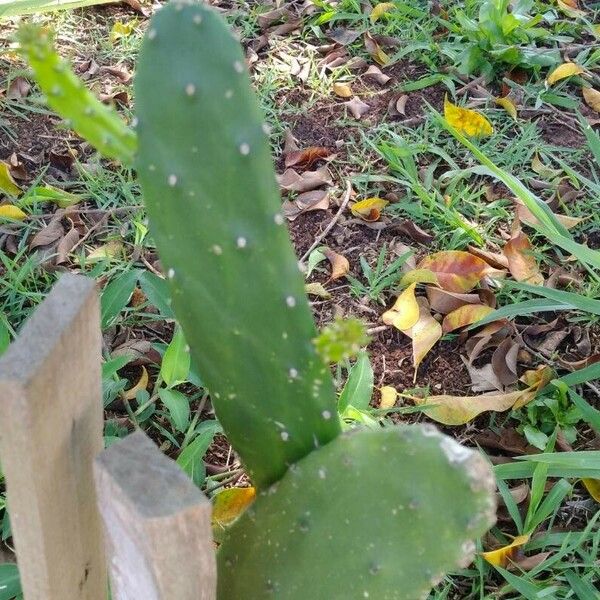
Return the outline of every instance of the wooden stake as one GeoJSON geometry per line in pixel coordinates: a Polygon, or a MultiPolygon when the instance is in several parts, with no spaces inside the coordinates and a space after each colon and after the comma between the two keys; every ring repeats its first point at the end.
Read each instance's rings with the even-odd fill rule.
{"type": "Polygon", "coordinates": [[[214,600],[216,596],[216,562],[211,530],[211,504],[193,484],[176,463],[162,454],[146,435],[139,431],[105,449],[94,463],[99,506],[105,527],[113,600],[214,600]]]}
{"type": "Polygon", "coordinates": [[[92,460],[102,449],[101,341],[98,300],[94,282],[82,276],[63,275],[47,298],[36,310],[0,361],[0,456],[7,483],[8,506],[24,595],[27,600],[105,600],[107,584],[100,523],[96,508],[92,469],[92,460]]]}

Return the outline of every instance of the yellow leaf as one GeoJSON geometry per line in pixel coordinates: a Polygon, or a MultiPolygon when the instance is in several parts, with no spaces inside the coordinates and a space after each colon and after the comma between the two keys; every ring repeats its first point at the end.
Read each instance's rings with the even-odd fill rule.
{"type": "Polygon", "coordinates": [[[4,205],[0,205],[0,219],[4,219],[20,221],[24,220],[28,216],[20,208],[14,205],[10,204],[6,204],[4,205]]]}
{"type": "Polygon", "coordinates": [[[446,120],[449,124],[460,132],[470,136],[482,137],[491,135],[493,132],[493,128],[490,122],[481,114],[476,111],[457,106],[451,103],[446,96],[444,100],[444,115],[446,120]]]}
{"type": "Polygon", "coordinates": [[[10,168],[8,164],[0,160],[0,191],[4,192],[9,195],[14,197],[18,197],[22,191],[19,187],[15,182],[10,172],[10,168]]]}
{"type": "Polygon", "coordinates": [[[567,62],[560,65],[550,73],[546,80],[546,84],[549,86],[561,80],[572,76],[577,75],[584,73],[584,69],[580,66],[575,63],[571,62],[567,62]]]}
{"type": "Polygon", "coordinates": [[[495,550],[481,553],[482,557],[488,562],[493,565],[505,568],[508,564],[509,560],[513,558],[518,549],[529,541],[530,535],[526,535],[521,535],[514,538],[511,544],[495,550]]]}
{"type": "Polygon", "coordinates": [[[377,197],[371,197],[355,203],[351,206],[351,210],[352,214],[368,222],[376,221],[380,218],[381,210],[389,203],[385,200],[377,197]]]}
{"type": "Polygon", "coordinates": [[[565,1],[561,0],[557,0],[557,5],[563,12],[569,16],[573,17],[584,16],[586,15],[585,11],[579,9],[576,2],[565,1]]]}
{"type": "Polygon", "coordinates": [[[395,4],[391,2],[384,2],[376,5],[373,9],[370,15],[370,19],[373,24],[381,17],[396,8],[395,4]]]}
{"type": "Polygon", "coordinates": [[[600,92],[592,88],[583,88],[582,93],[585,101],[587,105],[595,111],[600,113],[600,92]]]}
{"type": "Polygon", "coordinates": [[[416,283],[412,283],[400,294],[392,308],[387,311],[382,315],[382,319],[385,324],[393,326],[402,331],[410,328],[417,323],[419,316],[419,305],[416,300],[415,293],[416,283]]]}
{"type": "Polygon", "coordinates": [[[244,488],[232,488],[224,490],[218,493],[213,499],[212,523],[213,527],[226,527],[235,521],[254,500],[256,495],[255,487],[246,487],[244,488]]]}
{"type": "Polygon", "coordinates": [[[122,252],[123,246],[122,242],[118,240],[111,240],[105,244],[96,248],[88,254],[87,259],[88,262],[95,262],[116,257],[122,252]]]}
{"type": "Polygon", "coordinates": [[[583,477],[582,482],[585,487],[590,495],[596,502],[600,502],[600,479],[584,478],[583,477]]]}
{"type": "Polygon", "coordinates": [[[397,391],[394,387],[390,386],[383,386],[380,390],[380,398],[379,409],[388,409],[394,407],[396,402],[397,396],[397,391]]]}
{"type": "Polygon", "coordinates": [[[405,273],[402,277],[400,281],[400,286],[405,286],[412,283],[425,283],[430,284],[439,285],[438,279],[435,273],[428,269],[422,268],[417,269],[413,269],[405,273]]]}
{"type": "Polygon", "coordinates": [[[132,20],[125,23],[118,21],[114,24],[111,30],[110,35],[110,40],[113,44],[117,41],[122,38],[128,37],[132,33],[134,29],[137,24],[137,20],[132,20]]]}
{"type": "Polygon", "coordinates": [[[315,282],[305,284],[305,290],[306,294],[307,294],[327,299],[331,298],[331,294],[326,290],[322,283],[315,282]]]}
{"type": "Polygon", "coordinates": [[[364,38],[365,43],[365,47],[367,51],[373,58],[377,63],[383,66],[387,64],[390,60],[389,56],[387,55],[367,31],[364,38]]]}
{"type": "Polygon", "coordinates": [[[413,365],[415,370],[414,377],[414,381],[416,379],[418,368],[423,359],[435,344],[442,337],[442,328],[438,321],[434,319],[431,315],[427,299],[419,297],[417,301],[419,305],[419,319],[412,328],[403,331],[406,335],[412,339],[413,359],[413,365]]]}
{"type": "Polygon", "coordinates": [[[331,282],[347,275],[350,269],[349,261],[342,255],[326,247],[322,251],[325,255],[330,263],[332,268],[330,278],[331,282]]]}
{"type": "Polygon", "coordinates": [[[142,372],[139,379],[137,383],[129,389],[122,392],[122,397],[126,400],[134,400],[138,392],[146,389],[148,385],[149,379],[148,373],[145,367],[142,365],[142,372]]]}
{"type": "Polygon", "coordinates": [[[333,84],[333,90],[336,95],[343,98],[349,98],[353,96],[352,90],[349,84],[341,83],[337,82],[333,84]]]}
{"type": "Polygon", "coordinates": [[[563,171],[559,169],[553,169],[542,162],[539,156],[536,152],[532,160],[531,166],[532,170],[546,180],[550,180],[554,178],[559,176],[563,171]]]}
{"type": "Polygon", "coordinates": [[[507,97],[495,98],[495,103],[503,108],[516,122],[517,118],[517,109],[515,105],[511,99],[507,97]]]}

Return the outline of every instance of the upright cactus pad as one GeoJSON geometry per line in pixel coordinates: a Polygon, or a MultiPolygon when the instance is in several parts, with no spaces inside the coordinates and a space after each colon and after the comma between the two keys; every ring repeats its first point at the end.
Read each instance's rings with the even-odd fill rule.
{"type": "Polygon", "coordinates": [[[475,548],[472,540],[483,533],[495,521],[494,481],[489,467],[479,454],[463,447],[430,426],[402,426],[380,431],[362,431],[341,436],[326,446],[312,453],[293,466],[279,482],[263,492],[227,533],[218,555],[218,600],[225,600],[304,600],[361,599],[384,600],[416,600],[427,597],[429,591],[448,571],[470,564],[475,548]]]}
{"type": "Polygon", "coordinates": [[[257,487],[264,487],[280,478],[289,465],[337,436],[340,430],[331,378],[313,348],[315,330],[297,263],[280,210],[281,205],[263,119],[253,93],[241,48],[219,16],[204,4],[176,2],[164,7],[152,20],[141,51],[135,83],[139,146],[138,172],[162,264],[170,280],[174,309],[203,377],[211,391],[216,413],[257,487]]]}

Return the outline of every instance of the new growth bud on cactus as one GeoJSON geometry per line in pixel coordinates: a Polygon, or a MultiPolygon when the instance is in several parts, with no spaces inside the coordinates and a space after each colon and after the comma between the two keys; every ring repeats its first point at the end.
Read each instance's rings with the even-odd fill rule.
{"type": "Polygon", "coordinates": [[[264,487],[280,478],[288,466],[339,434],[332,379],[311,343],[316,333],[303,286],[303,281],[280,210],[281,204],[262,114],[251,89],[243,52],[219,16],[203,4],[174,3],[163,8],[153,19],[141,51],[135,85],[139,143],[138,172],[161,260],[170,278],[174,309],[208,388],[219,419],[257,487],[264,487]]]}

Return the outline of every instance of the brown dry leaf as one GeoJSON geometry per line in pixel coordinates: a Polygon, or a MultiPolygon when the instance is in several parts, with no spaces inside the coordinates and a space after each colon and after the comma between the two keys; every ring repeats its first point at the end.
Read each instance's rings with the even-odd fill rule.
{"type": "Polygon", "coordinates": [[[478,332],[470,337],[465,344],[470,364],[487,348],[498,346],[513,330],[513,326],[508,320],[505,319],[493,322],[487,325],[478,332]]]}
{"type": "Polygon", "coordinates": [[[520,282],[526,282],[535,285],[543,285],[544,279],[541,273],[537,262],[533,254],[533,248],[528,238],[522,231],[518,230],[509,241],[507,241],[503,249],[504,254],[508,260],[510,272],[515,279],[520,282]]]}
{"type": "Polygon", "coordinates": [[[326,36],[344,47],[356,41],[361,34],[360,30],[353,30],[342,27],[337,27],[328,32],[326,36]]]}
{"type": "Polygon", "coordinates": [[[393,230],[408,236],[415,241],[422,244],[429,244],[435,239],[434,236],[425,231],[418,226],[411,219],[404,219],[393,226],[393,230]]]}
{"type": "Polygon", "coordinates": [[[313,282],[305,284],[305,290],[306,294],[316,296],[325,299],[330,299],[331,295],[325,288],[322,283],[318,282],[313,282]]]}
{"type": "Polygon", "coordinates": [[[325,185],[333,185],[333,180],[331,174],[325,165],[314,171],[308,171],[301,174],[297,173],[294,169],[288,169],[281,175],[277,177],[280,188],[285,191],[305,192],[310,191],[325,185]]]}
{"type": "Polygon", "coordinates": [[[406,105],[408,100],[408,96],[401,93],[401,94],[393,96],[390,100],[388,104],[388,109],[389,113],[393,116],[400,116],[398,115],[406,116],[406,105]]]}
{"type": "Polygon", "coordinates": [[[313,146],[300,150],[291,150],[286,153],[284,149],[286,167],[309,168],[320,160],[324,160],[332,156],[333,152],[328,148],[320,146],[313,146]]]}
{"type": "Polygon", "coordinates": [[[507,387],[516,384],[518,380],[517,367],[518,354],[520,349],[520,344],[508,337],[500,343],[492,355],[491,364],[494,372],[503,387],[507,387]]]}
{"type": "Polygon", "coordinates": [[[535,568],[545,561],[551,554],[551,552],[548,551],[522,557],[518,557],[511,559],[508,565],[509,570],[529,571],[535,568]]]}
{"type": "Polygon", "coordinates": [[[381,85],[385,85],[386,83],[390,81],[391,77],[385,74],[375,65],[371,65],[363,75],[363,78],[372,80],[381,85]]]}
{"type": "Polygon", "coordinates": [[[330,277],[330,281],[334,281],[347,275],[350,269],[349,261],[342,255],[335,252],[329,248],[326,247],[321,250],[331,264],[332,269],[330,277]]]}
{"type": "Polygon", "coordinates": [[[295,220],[298,216],[307,212],[319,210],[327,210],[329,207],[329,193],[324,190],[314,190],[300,194],[294,201],[285,201],[282,205],[282,212],[289,221],[295,220]]]}
{"type": "Polygon", "coordinates": [[[398,394],[396,389],[391,386],[383,386],[380,390],[380,398],[379,409],[389,409],[394,407],[397,399],[398,394]]]}
{"type": "Polygon", "coordinates": [[[445,316],[442,325],[443,333],[445,334],[455,330],[472,324],[487,316],[495,310],[489,306],[480,304],[465,304],[445,316]]]}
{"type": "Polygon", "coordinates": [[[471,388],[473,392],[504,391],[504,388],[501,382],[498,378],[491,364],[489,363],[480,368],[475,367],[463,358],[464,363],[471,380],[471,388]]]}
{"type": "Polygon", "coordinates": [[[600,113],[600,91],[594,90],[596,89],[586,87],[582,89],[583,97],[587,105],[595,111],[600,113]]]}
{"type": "Polygon", "coordinates": [[[293,16],[287,7],[281,7],[263,13],[258,16],[257,20],[259,27],[263,30],[280,21],[285,20],[293,16]]]}
{"type": "Polygon", "coordinates": [[[415,295],[416,283],[412,283],[399,295],[395,303],[390,309],[383,313],[382,318],[383,322],[387,325],[392,325],[398,329],[403,331],[412,327],[417,323],[420,315],[420,307],[415,295]]]}
{"type": "Polygon", "coordinates": [[[21,99],[27,97],[31,88],[31,84],[25,78],[21,76],[16,76],[11,82],[8,87],[6,94],[6,98],[10,100],[16,100],[21,99]]]}
{"type": "Polygon", "coordinates": [[[60,218],[53,218],[48,225],[37,232],[31,241],[29,246],[30,250],[52,244],[64,236],[64,230],[60,218]]]}
{"type": "Polygon", "coordinates": [[[491,266],[495,268],[500,270],[504,269],[508,269],[508,261],[506,257],[502,254],[488,251],[483,249],[472,246],[468,246],[468,251],[472,254],[485,261],[491,266]]]}
{"type": "Polygon", "coordinates": [[[443,251],[435,253],[424,258],[418,265],[417,269],[427,269],[435,273],[440,286],[447,291],[462,293],[470,291],[481,279],[485,275],[490,272],[490,266],[483,260],[467,252],[461,251],[443,251]]]}
{"type": "Polygon", "coordinates": [[[504,546],[495,550],[481,553],[481,556],[488,562],[493,565],[498,566],[503,568],[507,566],[510,560],[512,560],[519,549],[529,541],[530,535],[528,534],[515,537],[511,543],[511,544],[504,546]]]}
{"type": "Polygon", "coordinates": [[[66,262],[69,254],[73,248],[78,242],[80,238],[79,231],[73,226],[64,236],[59,242],[57,248],[57,254],[55,263],[58,265],[62,264],[66,262]]]}
{"type": "Polygon", "coordinates": [[[353,97],[350,101],[343,103],[354,117],[355,119],[360,120],[364,114],[365,114],[370,110],[370,106],[361,100],[357,97],[353,97]]]}
{"type": "MultiPolygon", "coordinates": [[[[539,221],[530,211],[525,205],[515,200],[516,212],[519,220],[528,225],[532,226],[539,225],[539,221]]],[[[576,226],[584,220],[584,218],[570,217],[570,216],[554,213],[557,219],[565,228],[570,229],[576,226]]]]}
{"type": "Polygon", "coordinates": [[[384,52],[380,46],[371,35],[369,32],[364,34],[364,42],[365,48],[367,52],[379,65],[383,66],[387,64],[390,59],[388,55],[384,52]]]}
{"type": "Polygon", "coordinates": [[[546,164],[544,164],[536,152],[532,160],[531,167],[533,171],[539,175],[543,180],[550,181],[561,175],[562,171],[561,169],[553,169],[546,164]]]}
{"type": "Polygon", "coordinates": [[[349,84],[339,82],[333,83],[333,92],[338,96],[342,98],[349,98],[353,96],[353,92],[349,84]]]}
{"type": "Polygon", "coordinates": [[[426,293],[432,310],[445,315],[450,313],[467,304],[480,304],[480,297],[477,293],[463,294],[449,292],[440,288],[429,285],[426,289],[426,293]]]}
{"type": "Polygon", "coordinates": [[[415,371],[413,381],[416,381],[418,367],[427,354],[442,336],[442,326],[431,315],[428,303],[425,298],[420,297],[416,299],[419,306],[419,317],[417,322],[409,329],[403,331],[406,335],[412,339],[413,355],[413,364],[415,371]]]}
{"type": "Polygon", "coordinates": [[[381,210],[390,203],[386,200],[376,197],[371,197],[354,203],[351,207],[351,211],[353,215],[358,217],[365,221],[372,222],[377,221],[381,215],[381,210]]]}
{"type": "Polygon", "coordinates": [[[125,400],[134,400],[138,392],[141,391],[146,390],[149,382],[149,377],[146,368],[142,365],[142,371],[139,379],[136,384],[127,390],[122,391],[122,398],[125,400]]]}

